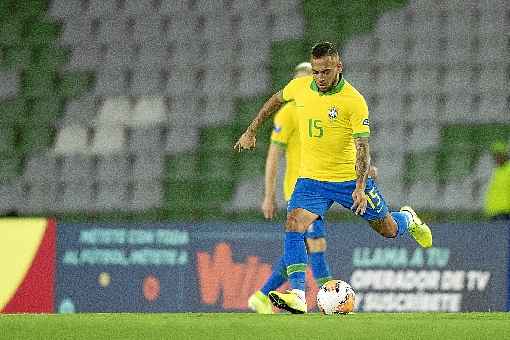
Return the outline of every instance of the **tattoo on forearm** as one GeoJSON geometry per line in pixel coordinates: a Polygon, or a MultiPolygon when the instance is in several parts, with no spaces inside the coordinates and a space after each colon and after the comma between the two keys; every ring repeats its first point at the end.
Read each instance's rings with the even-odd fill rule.
{"type": "Polygon", "coordinates": [[[280,108],[283,104],[280,99],[280,92],[275,94],[263,105],[258,114],[251,123],[247,129],[255,133],[265,120],[269,117],[280,108]]]}
{"type": "Polygon", "coordinates": [[[370,166],[370,158],[368,138],[361,137],[355,139],[356,151],[356,163],[355,167],[357,176],[357,179],[363,179],[364,182],[367,179],[370,166]]]}

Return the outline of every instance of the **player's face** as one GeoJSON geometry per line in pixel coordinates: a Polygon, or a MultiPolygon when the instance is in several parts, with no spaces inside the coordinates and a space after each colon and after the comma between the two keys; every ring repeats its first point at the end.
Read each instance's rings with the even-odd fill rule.
{"type": "Polygon", "coordinates": [[[318,87],[321,92],[326,92],[331,89],[333,85],[335,85],[339,75],[342,70],[342,65],[340,61],[338,56],[326,56],[319,58],[311,58],[312,71],[314,79],[318,87]]]}

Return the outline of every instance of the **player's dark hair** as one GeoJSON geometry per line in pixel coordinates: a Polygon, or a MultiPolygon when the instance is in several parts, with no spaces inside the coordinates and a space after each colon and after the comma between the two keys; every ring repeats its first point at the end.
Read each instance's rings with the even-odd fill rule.
{"type": "Polygon", "coordinates": [[[314,45],[311,52],[312,56],[314,59],[321,58],[327,56],[338,56],[339,54],[335,44],[325,41],[327,42],[320,42],[314,45]]]}

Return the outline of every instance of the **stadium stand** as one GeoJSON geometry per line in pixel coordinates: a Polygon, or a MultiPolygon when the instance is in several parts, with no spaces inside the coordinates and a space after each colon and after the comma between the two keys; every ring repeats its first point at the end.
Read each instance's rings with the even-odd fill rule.
{"type": "Polygon", "coordinates": [[[447,209],[477,211],[491,160],[483,150],[495,137],[510,138],[509,58],[510,8],[505,0],[491,2],[426,0],[365,2],[355,5],[313,7],[313,1],[293,1],[87,0],[5,0],[2,5],[14,14],[2,17],[0,68],[0,191],[8,199],[0,205],[0,212],[17,209],[25,214],[122,211],[141,212],[155,208],[200,218],[202,212],[258,208],[258,185],[262,180],[269,125],[258,139],[258,151],[241,156],[231,153],[232,143],[269,93],[287,83],[292,66],[306,58],[308,49],[315,40],[332,39],[341,44],[346,78],[365,94],[373,115],[372,153],[380,172],[383,191],[394,205],[410,201],[418,208],[432,210],[447,209]],[[332,19],[326,27],[323,20],[327,8],[332,19]],[[485,131],[495,132],[489,138],[485,131]]]}

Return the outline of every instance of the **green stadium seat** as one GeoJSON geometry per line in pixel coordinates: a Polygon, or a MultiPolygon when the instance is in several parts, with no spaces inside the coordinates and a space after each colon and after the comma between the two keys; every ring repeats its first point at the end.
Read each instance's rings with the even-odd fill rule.
{"type": "Polygon", "coordinates": [[[0,127],[0,154],[11,154],[15,153],[16,135],[16,131],[14,127],[12,126],[3,126],[5,127],[0,127]]]}
{"type": "Polygon", "coordinates": [[[3,22],[2,23],[2,28],[0,31],[0,46],[18,46],[21,44],[22,38],[23,27],[22,23],[14,18],[10,18],[3,22]]]}
{"type": "Polygon", "coordinates": [[[67,50],[54,45],[50,43],[42,46],[37,46],[32,48],[34,56],[34,63],[43,67],[53,69],[58,69],[67,63],[69,58],[69,54],[67,50]]]}
{"type": "Polygon", "coordinates": [[[197,177],[198,173],[198,160],[196,155],[192,153],[188,153],[184,154],[180,154],[174,157],[169,158],[167,162],[166,178],[171,181],[184,180],[190,180],[197,177]]]}
{"type": "Polygon", "coordinates": [[[19,126],[23,126],[27,122],[29,115],[27,111],[27,106],[25,100],[19,97],[18,98],[2,101],[0,103],[0,126],[12,126],[16,125],[19,126]]]}
{"type": "Polygon", "coordinates": [[[202,208],[211,209],[215,209],[220,208],[226,203],[231,201],[233,193],[234,187],[233,181],[221,180],[205,180],[200,182],[200,190],[201,200],[203,204],[202,208]]]}
{"type": "Polygon", "coordinates": [[[220,127],[208,128],[202,129],[201,134],[200,143],[201,147],[205,150],[214,151],[230,151],[234,143],[234,137],[231,129],[227,126],[220,127]]]}
{"type": "Polygon", "coordinates": [[[4,183],[12,181],[16,179],[20,174],[20,159],[12,157],[8,157],[4,155],[0,157],[0,183],[4,183]]]}
{"type": "Polygon", "coordinates": [[[21,142],[19,146],[19,150],[23,155],[28,155],[40,152],[45,151],[50,147],[53,141],[54,130],[48,126],[42,125],[27,125],[23,130],[21,136],[21,142]]]}
{"type": "Polygon", "coordinates": [[[53,126],[57,123],[57,119],[60,117],[64,106],[62,97],[45,97],[36,100],[32,103],[32,107],[30,119],[30,124],[35,125],[53,126]]]}
{"type": "Polygon", "coordinates": [[[60,93],[63,97],[68,98],[77,98],[89,89],[92,83],[92,76],[87,73],[67,73],[62,76],[60,84],[60,93]]]}
{"type": "Polygon", "coordinates": [[[47,70],[41,67],[42,68],[32,67],[34,68],[27,69],[24,73],[22,82],[23,86],[23,94],[27,97],[32,98],[51,97],[55,95],[56,79],[56,73],[51,69],[47,70]]]}
{"type": "Polygon", "coordinates": [[[4,69],[22,69],[29,65],[31,61],[31,53],[30,49],[23,47],[4,47],[3,56],[1,63],[1,67],[4,69]]]}
{"type": "Polygon", "coordinates": [[[165,187],[165,192],[164,192],[166,208],[170,211],[180,211],[184,210],[188,212],[192,211],[196,202],[202,199],[199,195],[201,195],[200,188],[200,182],[195,179],[190,180],[170,180],[166,182],[165,187]]]}
{"type": "Polygon", "coordinates": [[[30,45],[47,45],[57,40],[58,36],[59,28],[57,24],[48,22],[40,21],[30,22],[29,21],[27,29],[27,34],[24,39],[24,42],[30,45]]]}
{"type": "Polygon", "coordinates": [[[213,179],[232,180],[232,156],[233,152],[229,150],[227,152],[213,153],[209,152],[205,152],[201,153],[200,158],[200,163],[199,167],[200,171],[200,177],[203,179],[213,179]]]}
{"type": "Polygon", "coordinates": [[[14,5],[13,7],[15,12],[18,19],[23,19],[33,21],[37,18],[43,17],[47,9],[48,0],[17,0],[13,1],[14,5]]]}

